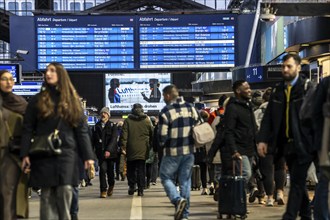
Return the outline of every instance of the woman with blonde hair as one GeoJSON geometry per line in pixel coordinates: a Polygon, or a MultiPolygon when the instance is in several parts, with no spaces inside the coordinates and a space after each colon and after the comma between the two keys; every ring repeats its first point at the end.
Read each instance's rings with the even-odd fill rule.
{"type": "Polygon", "coordinates": [[[22,169],[26,172],[30,172],[30,187],[41,187],[40,215],[40,219],[71,219],[70,214],[70,209],[72,197],[72,186],[79,184],[78,153],[78,147],[85,165],[86,170],[94,162],[90,138],[88,132],[88,126],[84,116],[82,106],[78,96],[66,70],[60,63],[52,62],[47,67],[44,77],[45,81],[39,93],[31,99],[28,105],[24,119],[24,133],[22,139],[22,149],[21,153],[22,161],[22,169]],[[59,131],[59,136],[62,141],[60,154],[46,157],[37,157],[29,156],[29,150],[31,146],[31,139],[37,136],[47,135],[53,132],[57,128],[59,131]]]}

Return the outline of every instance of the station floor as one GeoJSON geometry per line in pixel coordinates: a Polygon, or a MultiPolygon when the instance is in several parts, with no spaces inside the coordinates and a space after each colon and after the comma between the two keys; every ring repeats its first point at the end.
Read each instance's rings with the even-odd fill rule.
{"type": "MultiPolygon", "coordinates": [[[[136,192],[134,196],[128,196],[128,187],[126,181],[117,181],[115,185],[114,192],[111,197],[103,198],[99,198],[99,184],[98,175],[96,178],[92,180],[92,186],[80,188],[79,207],[79,220],[108,220],[112,219],[117,220],[158,220],[173,219],[174,207],[169,201],[164,192],[162,185],[158,181],[157,185],[151,185],[150,189],[145,190],[144,197],[137,197],[136,192]]],[[[208,220],[217,219],[217,202],[213,201],[213,196],[209,195],[200,195],[200,191],[191,191],[191,203],[189,220],[208,220]]],[[[280,206],[275,203],[275,207],[266,207],[263,205],[258,204],[257,199],[255,203],[248,203],[247,207],[249,212],[247,219],[256,220],[280,220],[285,210],[285,206],[280,206]]],[[[32,193],[32,197],[29,201],[30,208],[30,219],[39,219],[39,199],[37,193],[32,193]]],[[[288,199],[286,195],[284,200],[288,199]]],[[[288,188],[285,194],[287,195],[288,188]]]]}

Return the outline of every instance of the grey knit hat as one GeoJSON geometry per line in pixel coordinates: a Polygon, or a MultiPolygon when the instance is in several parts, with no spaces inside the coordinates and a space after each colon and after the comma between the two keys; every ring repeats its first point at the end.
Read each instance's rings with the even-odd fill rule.
{"type": "Polygon", "coordinates": [[[103,107],[100,112],[100,115],[104,112],[108,114],[110,118],[111,115],[110,112],[110,109],[107,107],[103,107]]]}

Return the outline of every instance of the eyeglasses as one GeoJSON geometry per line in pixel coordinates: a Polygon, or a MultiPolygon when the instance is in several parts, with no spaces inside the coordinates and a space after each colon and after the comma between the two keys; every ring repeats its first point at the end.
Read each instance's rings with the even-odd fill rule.
{"type": "Polygon", "coordinates": [[[0,78],[1,81],[14,82],[14,78],[10,78],[2,77],[4,78],[0,78]]]}

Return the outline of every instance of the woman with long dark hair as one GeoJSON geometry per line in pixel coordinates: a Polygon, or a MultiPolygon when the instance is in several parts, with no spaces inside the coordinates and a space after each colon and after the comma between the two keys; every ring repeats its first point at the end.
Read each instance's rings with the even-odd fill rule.
{"type": "Polygon", "coordinates": [[[88,126],[83,114],[83,110],[78,96],[65,68],[60,63],[52,62],[47,67],[44,77],[45,81],[39,93],[31,99],[28,105],[24,119],[24,133],[22,139],[22,146],[21,157],[23,158],[22,169],[26,172],[30,172],[30,187],[41,187],[40,215],[40,219],[71,219],[70,214],[70,209],[72,197],[72,186],[79,184],[78,155],[78,147],[86,168],[94,163],[90,138],[88,132],[88,126]],[[60,139],[62,140],[61,150],[62,154],[46,157],[29,157],[29,151],[31,144],[31,140],[34,136],[47,135],[54,131],[58,127],[60,139]]]}
{"type": "Polygon", "coordinates": [[[13,140],[17,146],[20,142],[23,120],[23,115],[26,109],[27,103],[23,98],[12,93],[14,82],[13,74],[6,70],[0,70],[0,128],[1,132],[0,137],[0,219],[9,220],[16,219],[17,214],[18,214],[22,217],[27,218],[28,213],[27,206],[27,191],[21,195],[18,196],[20,205],[24,207],[23,213],[18,213],[16,210],[16,198],[17,190],[21,174],[19,156],[10,151],[9,146],[9,139],[13,140]]]}

